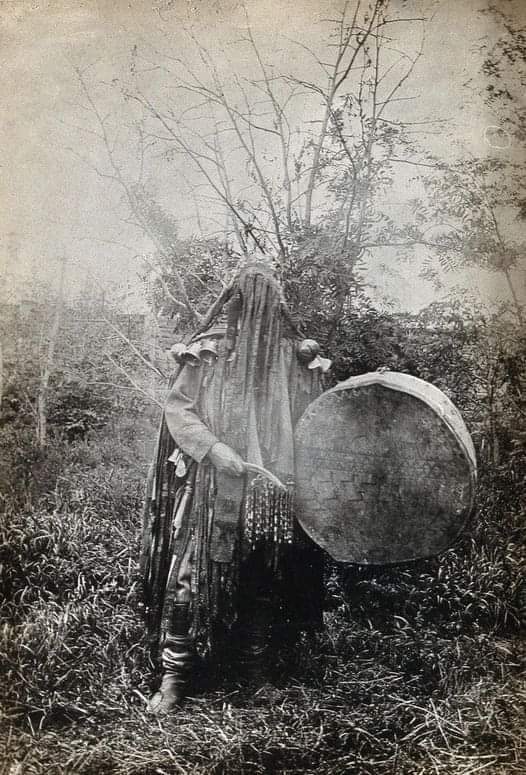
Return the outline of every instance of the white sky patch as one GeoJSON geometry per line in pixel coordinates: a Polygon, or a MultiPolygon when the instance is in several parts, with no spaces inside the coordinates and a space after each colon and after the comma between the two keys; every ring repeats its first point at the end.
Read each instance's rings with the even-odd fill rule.
{"type": "MultiPolygon", "coordinates": [[[[5,215],[2,240],[4,263],[14,283],[39,274],[52,280],[61,255],[70,258],[72,288],[81,284],[88,270],[102,284],[122,286],[124,276],[133,296],[141,252],[152,251],[152,244],[135,228],[124,221],[120,193],[87,168],[68,150],[68,146],[103,164],[102,152],[78,128],[88,128],[92,119],[84,106],[72,65],[93,64],[100,110],[115,111],[115,121],[130,119],[112,97],[112,83],[128,66],[133,45],[139,46],[144,80],[184,107],[183,96],[170,92],[170,80],[162,68],[169,64],[156,51],[192,60],[191,46],[181,30],[182,20],[219,59],[228,57],[241,74],[249,77],[252,65],[245,46],[238,43],[244,24],[243,5],[234,1],[172,3],[162,0],[129,2],[48,0],[36,4],[15,0],[2,8],[2,81],[0,91],[6,109],[4,117],[0,186],[5,215]]],[[[480,44],[496,35],[489,17],[479,12],[487,5],[483,0],[401,3],[404,13],[421,15],[423,6],[434,13],[426,28],[425,51],[404,94],[410,99],[399,103],[399,115],[407,120],[448,119],[448,124],[432,125],[420,140],[431,152],[450,157],[466,152],[476,155],[492,150],[513,157],[517,149],[506,145],[494,116],[485,115],[480,98],[480,44]]],[[[277,73],[288,69],[310,75],[317,67],[305,50],[288,42],[289,37],[316,48],[323,20],[342,7],[341,1],[301,0],[295,5],[275,0],[248,0],[246,5],[254,33],[277,73]]],[[[463,284],[488,298],[508,297],[505,285],[496,274],[464,271],[457,278],[445,277],[443,292],[419,277],[418,265],[396,264],[393,252],[386,248],[376,251],[369,263],[367,279],[376,289],[378,305],[391,298],[399,308],[414,310],[440,297],[451,284],[463,284]]],[[[182,235],[196,232],[195,205],[163,159],[153,160],[149,175],[163,204],[179,219],[182,235]]],[[[417,170],[408,164],[399,164],[397,178],[386,199],[386,208],[393,210],[420,191],[413,179],[417,170]]],[[[414,47],[415,26],[407,25],[398,42],[402,48],[414,47]]],[[[122,153],[126,164],[135,165],[134,149],[126,145],[126,126],[122,128],[122,153]]],[[[526,6],[513,2],[508,9],[526,18],[526,6]]],[[[222,215],[209,207],[209,229],[222,215]]],[[[298,107],[308,121],[313,109],[307,104],[298,107]]],[[[174,167],[193,175],[180,158],[174,167]]]]}

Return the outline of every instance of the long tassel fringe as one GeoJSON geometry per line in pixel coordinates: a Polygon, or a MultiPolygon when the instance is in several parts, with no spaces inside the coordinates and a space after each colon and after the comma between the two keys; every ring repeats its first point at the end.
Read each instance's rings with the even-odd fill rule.
{"type": "Polygon", "coordinates": [[[244,538],[253,550],[259,541],[263,540],[276,546],[283,544],[292,544],[294,537],[293,506],[293,482],[287,482],[287,490],[284,491],[274,485],[266,478],[262,476],[258,476],[252,479],[248,489],[245,511],[244,530],[244,538]]]}

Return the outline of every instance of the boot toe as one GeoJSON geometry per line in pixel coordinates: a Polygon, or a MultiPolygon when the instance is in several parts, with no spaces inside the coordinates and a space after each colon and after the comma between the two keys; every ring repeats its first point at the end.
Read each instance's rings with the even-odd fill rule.
{"type": "Polygon", "coordinates": [[[160,716],[168,714],[177,708],[182,702],[184,698],[184,693],[181,687],[175,685],[161,686],[151,697],[148,702],[147,711],[151,714],[160,716]]]}

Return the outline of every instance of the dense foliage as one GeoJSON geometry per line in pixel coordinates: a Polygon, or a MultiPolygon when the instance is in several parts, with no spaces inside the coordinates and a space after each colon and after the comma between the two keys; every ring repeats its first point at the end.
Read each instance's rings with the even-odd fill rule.
{"type": "Polygon", "coordinates": [[[156,725],[144,714],[144,697],[149,693],[152,670],[143,631],[137,559],[143,484],[155,433],[154,412],[141,410],[129,393],[121,394],[111,411],[96,391],[81,405],[76,383],[61,388],[59,424],[76,423],[80,409],[99,418],[81,434],[52,434],[45,454],[36,448],[29,413],[12,409],[18,392],[13,383],[6,392],[1,436],[2,458],[2,586],[0,659],[4,682],[4,760],[26,773],[209,773],[375,773],[468,773],[482,763],[491,775],[522,773],[526,765],[523,724],[526,700],[520,677],[524,664],[523,630],[526,614],[523,487],[526,468],[524,445],[524,349],[516,328],[475,318],[468,324],[443,308],[432,308],[418,317],[391,317],[366,310],[339,323],[333,342],[340,376],[385,366],[416,374],[437,384],[457,401],[473,432],[479,454],[480,481],[476,513],[464,539],[439,559],[391,569],[344,568],[328,564],[326,631],[316,639],[302,641],[292,655],[282,651],[270,683],[257,690],[237,686],[232,675],[204,666],[192,700],[171,719],[156,725]]]}

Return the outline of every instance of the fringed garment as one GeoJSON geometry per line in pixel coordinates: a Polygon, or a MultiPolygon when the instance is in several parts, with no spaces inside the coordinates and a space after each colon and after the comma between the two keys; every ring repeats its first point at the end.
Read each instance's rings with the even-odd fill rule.
{"type": "Polygon", "coordinates": [[[184,364],[172,381],[161,424],[156,457],[149,479],[144,518],[142,562],[149,627],[153,643],[161,644],[170,624],[183,562],[188,562],[188,546],[192,546],[190,587],[193,631],[202,652],[210,648],[215,625],[230,626],[236,620],[239,597],[239,574],[257,556],[272,579],[269,593],[278,598],[283,620],[297,629],[318,629],[321,622],[322,582],[322,554],[301,529],[293,516],[294,459],[293,428],[308,404],[322,392],[322,378],[318,369],[310,370],[297,359],[296,342],[285,332],[279,287],[263,273],[251,271],[243,273],[230,307],[226,329],[212,329],[199,337],[203,355],[195,365],[184,364]],[[230,445],[245,461],[267,468],[288,485],[285,493],[260,476],[233,477],[217,472],[205,456],[217,440],[230,445]],[[203,357],[211,350],[217,352],[217,358],[203,357]]]}

